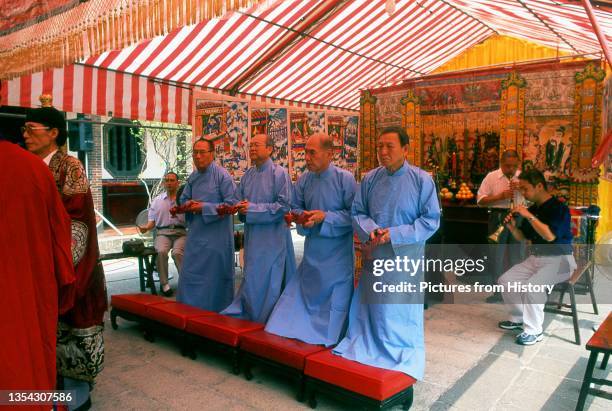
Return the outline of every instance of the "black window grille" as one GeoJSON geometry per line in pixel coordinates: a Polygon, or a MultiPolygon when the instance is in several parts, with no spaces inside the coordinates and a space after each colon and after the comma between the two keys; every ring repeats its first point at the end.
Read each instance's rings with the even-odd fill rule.
{"type": "Polygon", "coordinates": [[[104,126],[104,164],[106,169],[115,177],[135,177],[140,173],[144,159],[142,135],[143,131],[138,124],[126,119],[119,119],[113,118],[110,123],[104,126]]]}

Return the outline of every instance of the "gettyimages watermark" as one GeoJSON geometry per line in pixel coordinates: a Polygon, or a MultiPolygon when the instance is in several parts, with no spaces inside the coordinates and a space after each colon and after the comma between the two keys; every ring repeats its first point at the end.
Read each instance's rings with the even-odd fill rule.
{"type": "Polygon", "coordinates": [[[527,304],[544,304],[556,293],[561,292],[564,284],[573,276],[578,278],[576,286],[578,303],[590,304],[589,287],[601,292],[597,302],[612,302],[612,245],[562,245],[552,244],[536,245],[514,244],[505,245],[493,244],[472,244],[414,245],[397,247],[387,244],[370,249],[365,246],[362,250],[362,268],[360,278],[361,302],[368,304],[421,304],[427,302],[456,303],[487,303],[487,298],[495,294],[502,296],[504,301],[527,304]]]}

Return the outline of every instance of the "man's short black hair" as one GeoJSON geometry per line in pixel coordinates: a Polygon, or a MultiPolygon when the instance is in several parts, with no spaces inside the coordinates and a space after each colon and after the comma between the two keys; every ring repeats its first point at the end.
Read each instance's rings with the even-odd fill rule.
{"type": "Polygon", "coordinates": [[[172,175],[174,175],[177,181],[181,180],[180,179],[177,173],[172,171],[168,171],[170,172],[165,173],[165,176],[172,175]]]}
{"type": "Polygon", "coordinates": [[[398,135],[400,143],[402,147],[408,144],[409,144],[409,137],[404,128],[397,126],[388,126],[390,127],[386,127],[381,131],[380,135],[391,133],[395,133],[398,135]]]}
{"type": "Polygon", "coordinates": [[[200,142],[204,142],[207,143],[209,151],[210,150],[214,150],[214,143],[210,140],[205,139],[201,137],[194,142],[192,148],[195,148],[195,145],[200,142]]]}
{"type": "Polygon", "coordinates": [[[522,171],[518,178],[521,180],[527,181],[530,184],[535,187],[540,182],[546,190],[547,187],[546,180],[542,172],[534,168],[522,171]]]}
{"type": "Polygon", "coordinates": [[[502,154],[501,159],[504,160],[511,158],[515,158],[519,159],[519,156],[517,151],[513,149],[506,149],[502,154]]]}

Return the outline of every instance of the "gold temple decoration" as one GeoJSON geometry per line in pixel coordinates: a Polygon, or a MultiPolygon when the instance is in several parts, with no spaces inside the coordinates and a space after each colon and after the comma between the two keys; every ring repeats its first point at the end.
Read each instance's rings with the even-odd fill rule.
{"type": "Polygon", "coordinates": [[[141,41],[167,34],[176,29],[203,21],[223,16],[230,12],[256,5],[264,0],[89,0],[61,13],[34,24],[0,37],[0,79],[9,79],[55,67],[61,67],[112,50],[119,50],[141,41]]]}
{"type": "Polygon", "coordinates": [[[371,92],[367,90],[362,93],[360,100],[360,163],[359,161],[361,175],[377,166],[376,147],[376,104],[377,98],[370,93],[371,92]]]}
{"type": "Polygon", "coordinates": [[[413,90],[409,89],[406,96],[400,100],[402,107],[402,125],[409,137],[409,151],[406,157],[409,163],[418,166],[421,164],[422,138],[422,126],[420,114],[420,102],[418,96],[415,95],[413,90]]]}
{"type": "Polygon", "coordinates": [[[597,186],[600,169],[591,167],[591,160],[599,144],[602,132],[601,127],[601,119],[603,99],[603,81],[605,77],[605,71],[590,62],[583,71],[575,74],[575,89],[573,131],[571,138],[572,145],[571,158],[570,197],[569,202],[571,206],[587,206],[597,202],[597,186]]]}
{"type": "Polygon", "coordinates": [[[41,107],[53,107],[52,103],[53,101],[53,96],[50,94],[43,94],[39,96],[39,100],[41,104],[41,107]]]}
{"type": "Polygon", "coordinates": [[[510,149],[516,150],[519,155],[519,159],[522,163],[523,155],[523,138],[525,127],[525,94],[527,81],[516,72],[512,72],[508,76],[501,84],[502,91],[501,96],[500,127],[500,157],[505,150],[510,149]]]}

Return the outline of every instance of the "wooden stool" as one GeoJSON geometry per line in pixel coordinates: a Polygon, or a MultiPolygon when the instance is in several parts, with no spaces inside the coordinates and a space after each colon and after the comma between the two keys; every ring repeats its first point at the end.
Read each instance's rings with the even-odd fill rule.
{"type": "Polygon", "coordinates": [[[295,339],[291,339],[268,333],[263,330],[259,330],[243,334],[241,338],[240,348],[242,352],[245,378],[249,380],[252,378],[251,367],[255,364],[266,366],[291,378],[297,382],[297,401],[303,401],[304,391],[304,376],[303,371],[305,366],[306,358],[310,355],[321,351],[325,349],[323,346],[313,345],[305,343],[295,339]]]}
{"type": "Polygon", "coordinates": [[[147,308],[150,305],[165,304],[173,302],[162,297],[155,295],[140,293],[135,294],[127,294],[111,295],[111,310],[110,315],[112,328],[116,330],[118,328],[116,320],[117,317],[121,317],[131,321],[142,322],[147,308]]]}
{"type": "Polygon", "coordinates": [[[204,316],[215,316],[219,314],[181,303],[173,302],[168,303],[148,306],[144,314],[145,320],[143,324],[145,328],[145,340],[153,342],[158,334],[168,335],[179,344],[181,355],[195,358],[194,354],[189,350],[188,334],[185,331],[188,319],[204,316]]]}
{"type": "Polygon", "coordinates": [[[316,392],[324,392],[358,406],[361,409],[387,409],[401,404],[406,411],[411,407],[413,399],[413,385],[417,382],[414,378],[401,372],[370,366],[346,359],[338,355],[333,354],[329,349],[307,357],[304,373],[306,377],[306,393],[310,407],[315,408],[317,404],[316,397],[316,392]]]}
{"type": "Polygon", "coordinates": [[[545,312],[553,313],[572,317],[575,336],[575,343],[580,346],[581,340],[578,319],[578,314],[576,306],[576,296],[575,286],[582,278],[586,282],[586,286],[590,294],[593,309],[595,314],[599,314],[595,298],[590,270],[593,268],[593,261],[588,261],[584,265],[578,266],[568,281],[556,284],[554,290],[560,292],[560,297],[558,302],[550,301],[546,302],[545,312]],[[563,301],[566,291],[570,297],[570,304],[564,304],[563,301]]]}
{"type": "Polygon", "coordinates": [[[232,359],[232,372],[237,375],[240,371],[240,353],[239,348],[242,337],[246,333],[258,330],[263,330],[264,326],[263,324],[253,322],[218,314],[219,315],[202,316],[188,319],[185,330],[189,337],[190,341],[190,354],[195,358],[195,349],[198,344],[203,342],[207,345],[222,351],[229,351],[232,359]]]}
{"type": "Polygon", "coordinates": [[[603,379],[593,378],[592,374],[599,354],[602,353],[603,357],[600,369],[606,369],[610,354],[612,351],[612,313],[609,313],[608,316],[588,342],[586,346],[587,350],[591,351],[588,363],[576,408],[576,411],[582,411],[584,407],[587,395],[590,394],[602,397],[608,399],[612,399],[612,395],[601,390],[589,387],[591,383],[599,385],[612,386],[612,381],[603,379]]]}

